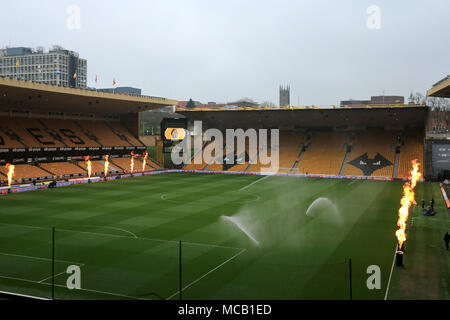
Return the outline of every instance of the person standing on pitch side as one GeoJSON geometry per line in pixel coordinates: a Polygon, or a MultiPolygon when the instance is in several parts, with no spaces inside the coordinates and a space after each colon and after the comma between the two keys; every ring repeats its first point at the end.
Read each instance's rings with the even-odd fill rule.
{"type": "Polygon", "coordinates": [[[447,231],[444,237],[444,241],[446,246],[446,250],[449,251],[450,235],[447,231]]]}

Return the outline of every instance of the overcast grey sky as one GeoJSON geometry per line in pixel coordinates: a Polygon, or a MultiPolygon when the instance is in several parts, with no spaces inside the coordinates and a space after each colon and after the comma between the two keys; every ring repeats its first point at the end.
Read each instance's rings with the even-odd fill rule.
{"type": "Polygon", "coordinates": [[[260,102],[266,100],[278,103],[278,88],[280,84],[291,84],[291,104],[310,105],[331,105],[348,98],[362,99],[379,94],[408,96],[411,91],[424,93],[434,83],[450,73],[450,0],[413,1],[399,0],[331,0],[327,1],[265,0],[139,0],[118,1],[112,0],[40,0],[3,1],[0,11],[0,46],[45,46],[59,45],[75,51],[88,60],[88,84],[93,87],[95,75],[99,77],[98,87],[111,87],[114,76],[120,86],[133,86],[142,88],[144,94],[184,100],[191,97],[196,100],[223,102],[249,97],[260,102]],[[70,5],[76,5],[80,10],[80,28],[68,28],[68,20],[73,22],[74,15],[66,13],[70,5]],[[378,6],[381,19],[373,20],[378,16],[366,11],[372,5],[378,6]],[[367,25],[368,18],[373,28],[374,21],[379,22],[380,29],[369,29],[367,25]]]}

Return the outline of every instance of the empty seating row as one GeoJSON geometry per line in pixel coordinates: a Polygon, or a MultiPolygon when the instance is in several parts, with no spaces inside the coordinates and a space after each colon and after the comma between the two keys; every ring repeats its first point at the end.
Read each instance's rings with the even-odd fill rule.
{"type": "Polygon", "coordinates": [[[423,176],[424,152],[424,138],[422,134],[406,133],[403,138],[404,144],[404,150],[400,153],[399,160],[398,177],[408,177],[412,168],[411,161],[417,159],[423,165],[419,166],[419,170],[423,176]]]}
{"type": "MultiPolygon", "coordinates": [[[[368,130],[359,132],[325,131],[315,131],[307,133],[299,132],[280,132],[280,142],[279,149],[274,149],[273,152],[279,152],[279,167],[271,170],[277,172],[285,172],[333,175],[339,175],[343,171],[342,175],[364,176],[380,176],[393,177],[397,151],[399,153],[398,162],[398,177],[408,176],[411,166],[411,160],[418,158],[423,165],[424,144],[423,133],[411,132],[397,132],[381,130],[368,130]]],[[[258,154],[257,163],[250,165],[249,161],[231,167],[220,164],[210,164],[204,161],[200,164],[187,164],[186,169],[226,170],[240,172],[258,172],[269,169],[270,165],[261,164],[260,154],[258,154]]],[[[255,155],[251,155],[247,143],[246,150],[249,159],[254,159],[255,155]]],[[[218,157],[223,157],[222,151],[218,151],[218,157]]],[[[200,160],[202,153],[195,156],[200,160]]],[[[269,147],[269,157],[272,150],[269,147]]]]}
{"type": "Polygon", "coordinates": [[[298,173],[310,173],[332,175],[338,175],[343,163],[346,154],[345,147],[349,140],[349,134],[344,132],[324,131],[320,131],[313,133],[309,147],[305,150],[295,172],[298,173]]]}
{"type": "MultiPolygon", "coordinates": [[[[185,166],[185,169],[190,170],[201,170],[210,165],[212,161],[208,161],[211,159],[205,159],[204,155],[206,154],[211,155],[214,159],[220,155],[218,154],[222,154],[222,150],[223,146],[219,142],[215,140],[205,144],[201,152],[197,153],[193,158],[190,163],[185,166]],[[217,153],[216,155],[216,150],[221,150],[217,153]]],[[[210,170],[212,169],[207,169],[210,170]]]]}
{"type": "MultiPolygon", "coordinates": [[[[57,178],[72,176],[87,175],[88,170],[87,161],[70,162],[66,161],[64,162],[57,162],[33,164],[16,164],[14,169],[13,184],[24,182],[24,179],[57,178]]],[[[109,158],[108,174],[119,172],[130,172],[131,157],[125,158],[109,158]]],[[[103,175],[105,170],[105,160],[91,160],[92,175],[94,176],[103,175]]],[[[142,172],[144,163],[142,159],[138,158],[134,158],[134,168],[133,172],[142,172]]],[[[143,171],[149,171],[161,168],[158,165],[148,158],[143,171]]],[[[5,184],[7,180],[8,169],[4,166],[0,166],[0,180],[5,184]]]]}
{"type": "Polygon", "coordinates": [[[88,147],[111,146],[143,146],[142,142],[131,134],[129,130],[120,122],[87,121],[44,119],[14,118],[0,117],[0,148],[48,148],[71,147],[88,147]]]}
{"type": "Polygon", "coordinates": [[[69,162],[55,162],[53,163],[44,163],[40,164],[40,167],[52,173],[57,176],[75,174],[83,174],[87,172],[87,171],[83,169],[83,168],[69,162]]]}
{"type": "MultiPolygon", "coordinates": [[[[33,178],[46,177],[53,176],[50,173],[39,168],[39,167],[28,164],[17,164],[14,169],[14,173],[13,180],[16,181],[27,178],[33,178]]],[[[0,171],[3,173],[2,180],[5,180],[6,174],[7,176],[8,170],[3,165],[1,168],[0,166],[0,171]]]]}

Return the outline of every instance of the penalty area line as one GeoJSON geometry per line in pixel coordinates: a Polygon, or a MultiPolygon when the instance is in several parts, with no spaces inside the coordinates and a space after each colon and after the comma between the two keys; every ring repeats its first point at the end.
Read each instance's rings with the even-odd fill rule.
{"type": "MultiPolygon", "coordinates": [[[[38,260],[43,261],[52,261],[52,259],[48,258],[37,257],[33,256],[29,256],[25,255],[15,254],[0,252],[0,255],[15,257],[23,258],[28,259],[38,260]]],[[[64,260],[55,259],[54,261],[58,263],[74,264],[77,265],[84,266],[84,264],[82,263],[64,260]]]]}
{"type": "MultiPolygon", "coordinates": [[[[67,272],[67,270],[65,270],[59,273],[54,275],[55,276],[51,275],[37,282],[39,283],[43,283],[48,280],[53,278],[54,279],[63,274],[66,274],[67,272]]],[[[79,264],[76,266],[83,267],[86,265],[84,264],[79,264]]]]}
{"type": "Polygon", "coordinates": [[[197,283],[201,280],[207,276],[220,268],[243,253],[247,250],[245,249],[243,249],[233,256],[214,268],[209,271],[200,277],[190,283],[186,286],[184,287],[180,290],[173,294],[165,300],[170,300],[181,292],[183,292],[190,287],[197,283]]]}
{"type": "Polygon", "coordinates": [[[266,175],[266,176],[259,179],[241,188],[239,191],[242,191],[261,181],[266,179],[272,175],[266,175]]]}
{"type": "Polygon", "coordinates": [[[63,271],[59,273],[54,275],[53,277],[52,275],[43,279],[39,281],[38,282],[38,283],[42,283],[50,279],[55,278],[67,272],[65,271],[63,271]]]}
{"type": "MultiPolygon", "coordinates": [[[[176,240],[158,239],[142,237],[138,237],[105,233],[100,233],[85,231],[81,231],[59,228],[58,226],[57,230],[60,231],[72,233],[87,234],[99,236],[120,238],[131,239],[135,239],[147,241],[163,242],[172,243],[180,243],[176,240]]],[[[243,248],[232,247],[228,246],[224,246],[216,244],[204,243],[185,241],[182,242],[185,244],[193,245],[197,246],[212,247],[237,250],[242,250],[243,248]]],[[[10,226],[14,226],[27,228],[45,230],[52,230],[51,228],[34,226],[15,224],[0,223],[0,225],[10,226]]],[[[73,264],[79,264],[78,262],[73,264]]]]}

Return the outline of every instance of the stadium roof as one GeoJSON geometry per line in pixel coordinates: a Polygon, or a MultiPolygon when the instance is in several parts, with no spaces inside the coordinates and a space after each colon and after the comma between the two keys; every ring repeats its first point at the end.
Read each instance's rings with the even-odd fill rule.
{"type": "Polygon", "coordinates": [[[181,114],[192,120],[201,120],[203,123],[203,128],[232,129],[240,128],[245,129],[252,128],[257,129],[264,128],[268,129],[275,128],[282,130],[325,129],[333,128],[337,130],[357,130],[367,128],[381,128],[395,130],[402,130],[406,128],[424,128],[428,113],[429,108],[423,105],[406,105],[402,107],[350,108],[319,108],[315,109],[311,108],[293,109],[244,109],[230,110],[218,109],[214,111],[176,111],[181,114]]]}
{"type": "Polygon", "coordinates": [[[440,82],[435,83],[431,89],[427,91],[427,96],[437,97],[450,98],[450,75],[448,75],[448,76],[439,81],[440,82]]]}
{"type": "Polygon", "coordinates": [[[177,104],[176,100],[157,97],[142,96],[126,94],[100,92],[92,90],[79,89],[50,85],[27,81],[16,80],[0,77],[0,110],[23,110],[49,112],[64,112],[102,114],[124,114],[135,113],[148,110],[160,108],[177,104]]]}

